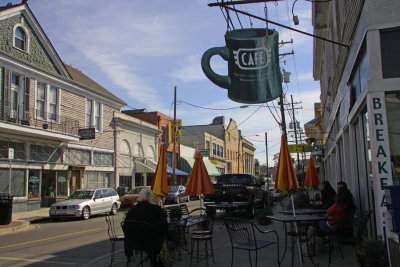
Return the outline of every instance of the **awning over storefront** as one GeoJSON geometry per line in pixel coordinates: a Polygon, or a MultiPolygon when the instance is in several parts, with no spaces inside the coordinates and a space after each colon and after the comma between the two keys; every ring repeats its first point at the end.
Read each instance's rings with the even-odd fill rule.
{"type": "MultiPolygon", "coordinates": [[[[190,157],[185,156],[181,156],[181,169],[186,172],[190,173],[192,169],[194,163],[194,159],[190,157]]],[[[203,161],[210,176],[219,176],[220,174],[220,173],[213,163],[211,163],[208,159],[204,159],[203,157],[203,161]]]]}
{"type": "Polygon", "coordinates": [[[152,165],[141,162],[137,160],[135,160],[136,165],[136,169],[135,172],[138,173],[155,173],[155,169],[152,165]]]}
{"type": "MultiPolygon", "coordinates": [[[[186,176],[189,174],[176,168],[175,169],[175,175],[179,175],[186,176]]],[[[173,174],[173,169],[170,167],[167,168],[167,173],[171,175],[173,174]]]]}

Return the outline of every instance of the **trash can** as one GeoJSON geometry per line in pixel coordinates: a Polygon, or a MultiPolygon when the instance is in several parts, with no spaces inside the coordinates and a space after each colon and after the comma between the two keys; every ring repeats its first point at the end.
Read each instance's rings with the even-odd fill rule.
{"type": "Polygon", "coordinates": [[[7,194],[1,193],[0,194],[0,225],[3,225],[10,224],[12,220],[12,214],[13,200],[13,196],[7,194]]]}

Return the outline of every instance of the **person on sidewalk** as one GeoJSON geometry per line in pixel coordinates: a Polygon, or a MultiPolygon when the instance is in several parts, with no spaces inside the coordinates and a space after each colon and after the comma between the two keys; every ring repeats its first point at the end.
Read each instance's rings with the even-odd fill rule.
{"type": "MultiPolygon", "coordinates": [[[[154,231],[154,236],[158,237],[157,240],[154,240],[154,252],[158,255],[165,240],[168,228],[167,219],[167,215],[161,207],[156,204],[156,199],[152,191],[148,188],[143,188],[140,192],[136,204],[130,209],[125,218],[125,221],[130,220],[134,220],[143,221],[149,223],[153,226],[154,231]]],[[[156,255],[154,266],[164,266],[160,259],[156,255]]],[[[148,239],[148,236],[138,237],[139,233],[135,233],[135,236],[140,240],[144,240],[148,239]]],[[[128,257],[133,253],[125,246],[126,251],[125,252],[128,257]]],[[[150,259],[152,256],[152,251],[146,251],[150,259]]],[[[130,230],[128,229],[124,229],[124,232],[130,230]]]]}
{"type": "MultiPolygon", "coordinates": [[[[310,199],[308,194],[304,187],[300,187],[298,191],[294,194],[293,193],[293,198],[294,208],[297,209],[302,209],[310,207],[310,199]]],[[[287,207],[287,210],[292,210],[292,201],[290,201],[287,207]]]]}
{"type": "Polygon", "coordinates": [[[321,208],[326,209],[330,208],[331,206],[335,204],[336,193],[335,191],[329,182],[330,181],[323,181],[321,185],[322,188],[321,193],[321,200],[322,204],[321,208]]]}

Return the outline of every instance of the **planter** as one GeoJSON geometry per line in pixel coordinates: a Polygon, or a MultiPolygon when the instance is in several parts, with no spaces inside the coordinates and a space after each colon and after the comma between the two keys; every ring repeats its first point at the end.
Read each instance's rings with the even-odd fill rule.
{"type": "Polygon", "coordinates": [[[257,223],[260,225],[268,225],[272,222],[270,218],[264,217],[257,217],[257,223]]]}

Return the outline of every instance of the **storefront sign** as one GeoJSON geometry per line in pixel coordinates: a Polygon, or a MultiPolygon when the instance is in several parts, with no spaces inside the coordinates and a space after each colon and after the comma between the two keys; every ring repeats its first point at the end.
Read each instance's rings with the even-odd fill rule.
{"type": "Polygon", "coordinates": [[[60,176],[59,176],[57,180],[59,180],[57,181],[61,183],[66,182],[66,177],[60,176]]]}
{"type": "Polygon", "coordinates": [[[387,120],[385,100],[385,95],[383,91],[378,93],[370,93],[367,98],[368,106],[368,121],[370,133],[371,153],[374,187],[375,204],[378,234],[382,235],[383,229],[385,225],[385,213],[386,209],[385,204],[385,193],[384,186],[391,185],[393,184],[392,175],[390,157],[389,141],[387,125],[387,120]]]}
{"type": "Polygon", "coordinates": [[[197,152],[198,152],[204,157],[209,157],[209,150],[207,149],[203,150],[197,150],[197,152]]]}
{"type": "Polygon", "coordinates": [[[201,65],[204,73],[208,79],[217,85],[228,90],[228,97],[232,100],[241,103],[264,103],[274,100],[282,94],[282,81],[279,63],[279,58],[278,43],[279,39],[278,34],[275,30],[262,28],[248,28],[228,31],[225,36],[226,46],[210,48],[202,55],[201,65]],[[223,60],[227,61],[228,67],[228,75],[224,76],[218,74],[213,71],[210,65],[210,59],[215,55],[221,56],[223,60]]]}
{"type": "Polygon", "coordinates": [[[305,144],[294,144],[292,145],[288,145],[289,152],[292,153],[294,153],[311,152],[315,150],[311,145],[305,144]]]}
{"type": "Polygon", "coordinates": [[[39,177],[35,176],[30,176],[29,178],[29,182],[32,183],[39,183],[39,177]]]}
{"type": "Polygon", "coordinates": [[[95,139],[95,128],[87,128],[83,129],[79,129],[78,133],[79,137],[79,140],[84,140],[95,139]]]}
{"type": "Polygon", "coordinates": [[[182,143],[182,121],[180,120],[175,120],[175,131],[173,128],[174,126],[172,121],[171,126],[171,133],[175,133],[173,134],[171,134],[171,143],[173,143],[174,142],[173,138],[175,135],[175,142],[177,143],[182,143]]]}

